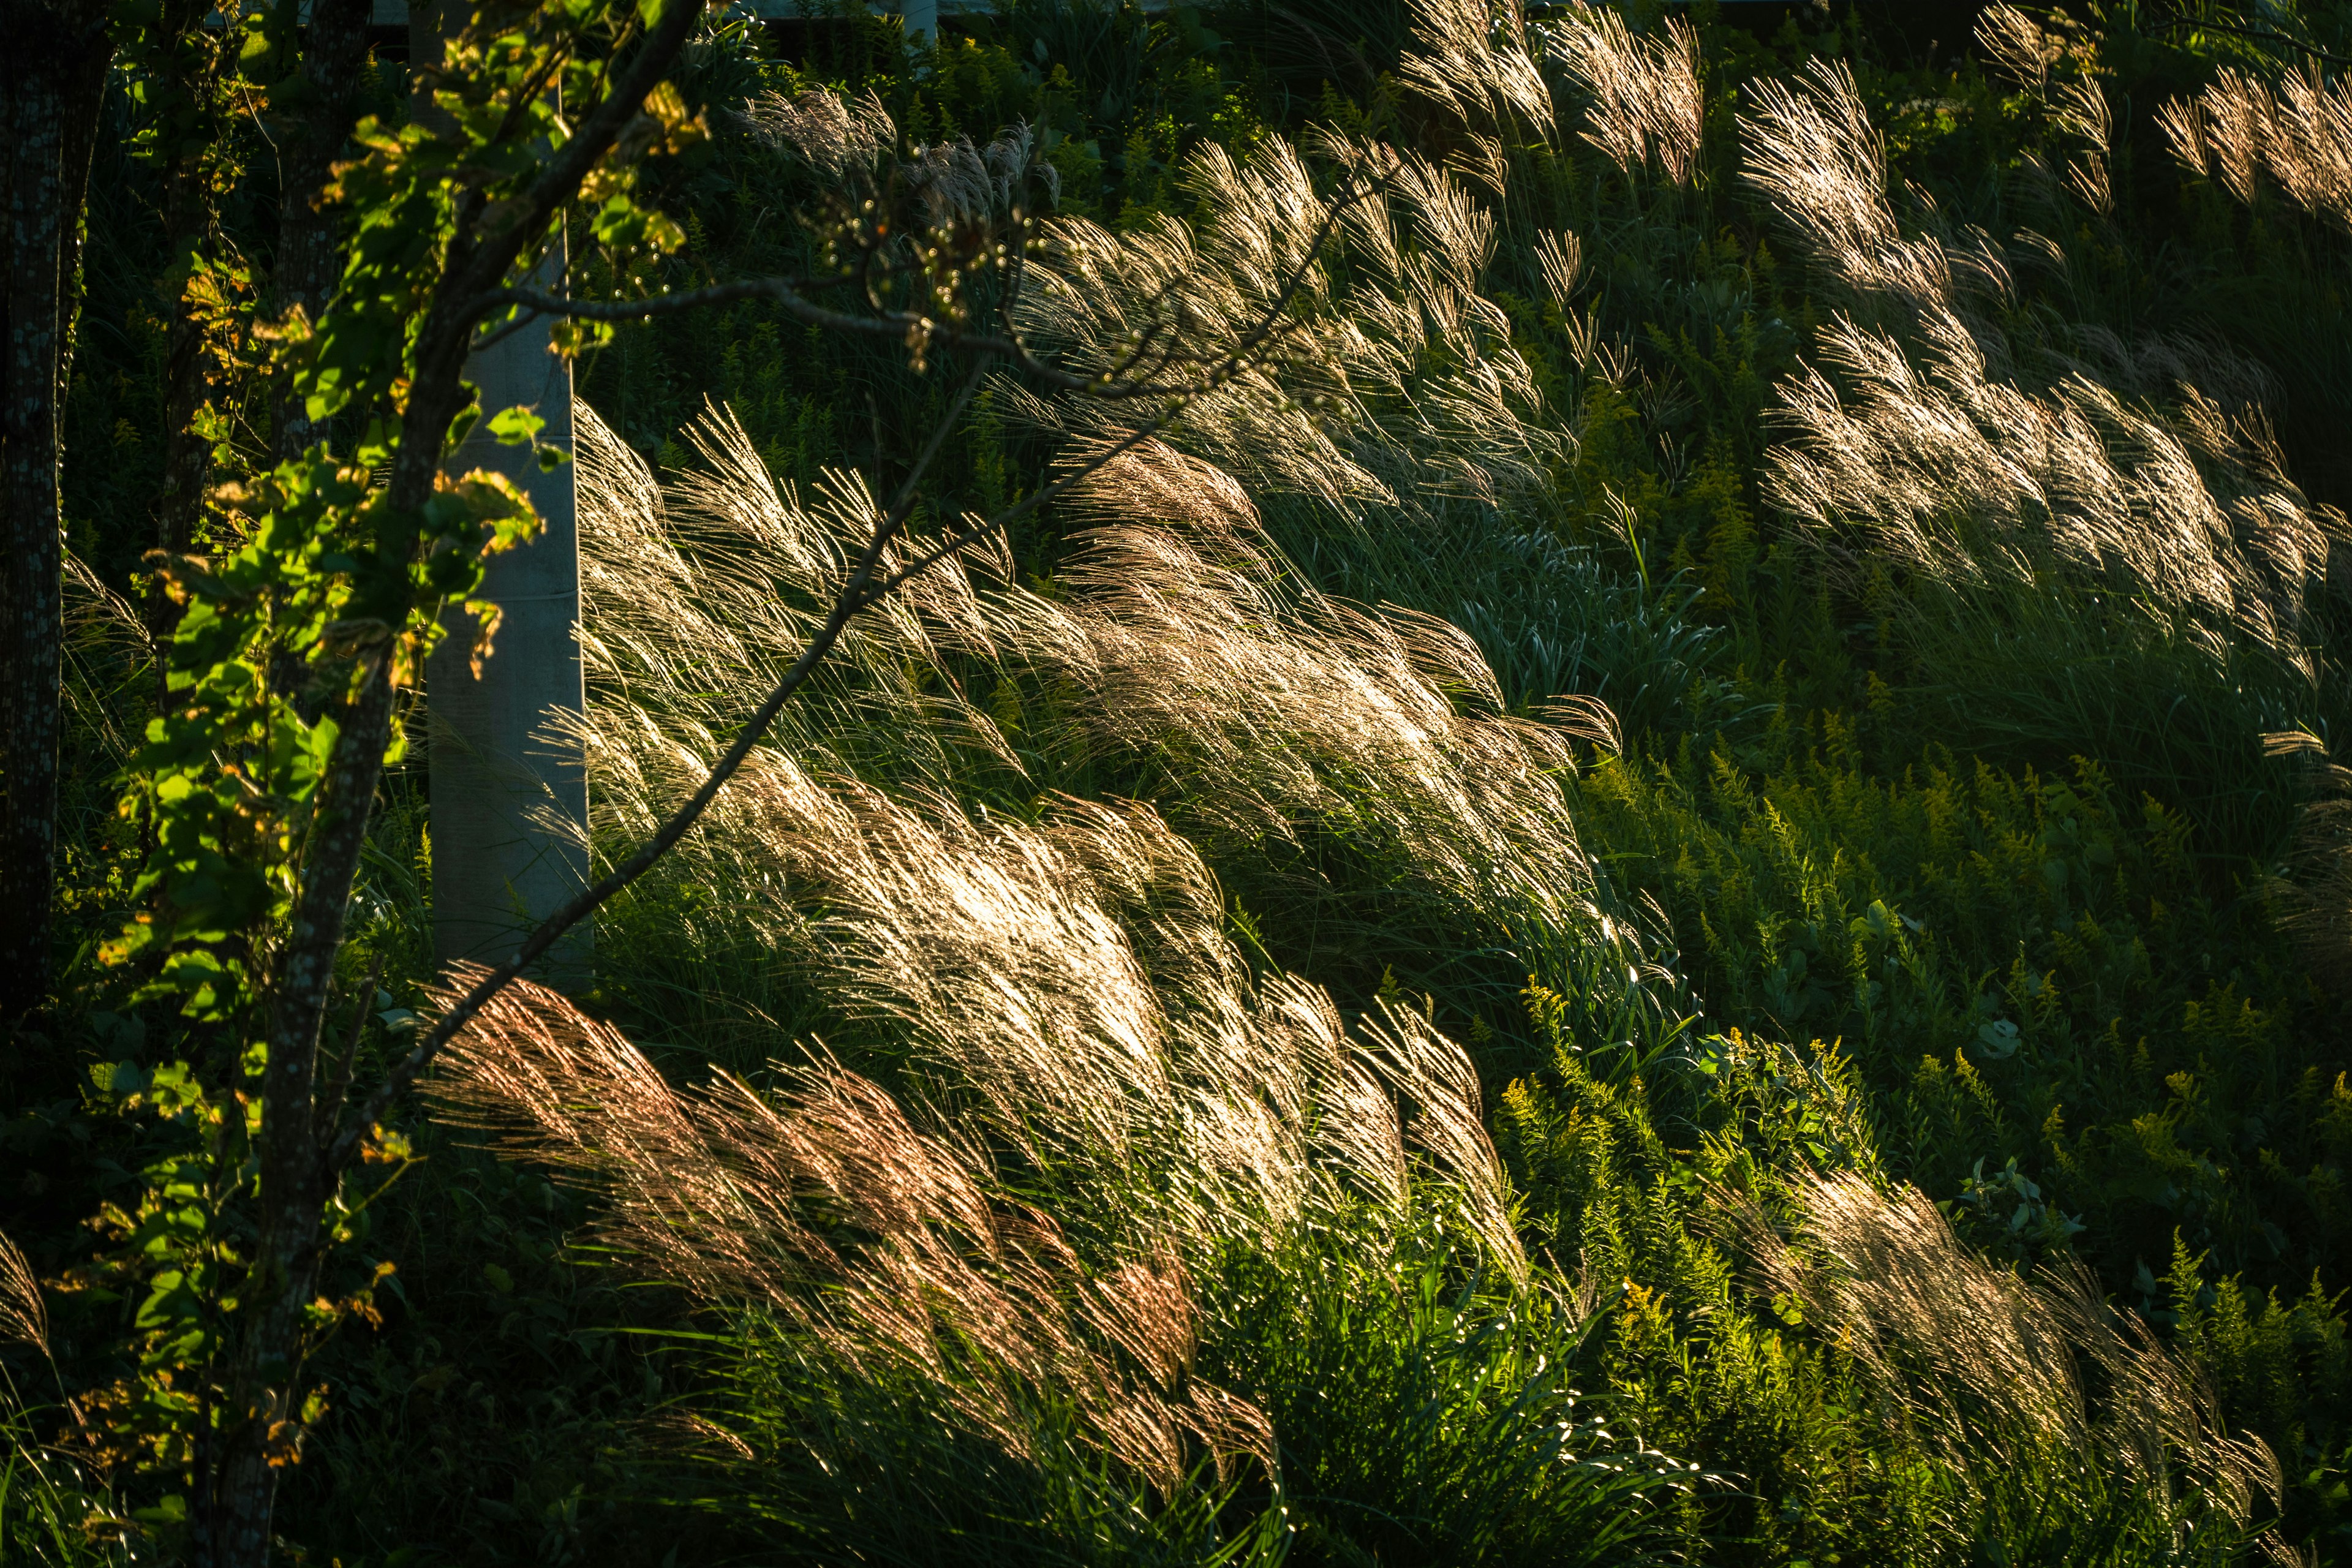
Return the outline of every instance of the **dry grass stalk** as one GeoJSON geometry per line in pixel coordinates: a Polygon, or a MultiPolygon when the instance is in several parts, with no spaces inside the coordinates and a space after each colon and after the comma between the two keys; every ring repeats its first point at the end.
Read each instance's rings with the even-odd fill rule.
{"type": "Polygon", "coordinates": [[[782,759],[764,759],[747,776],[727,826],[764,850],[772,885],[823,912],[807,919],[793,904],[763,912],[782,931],[796,917],[803,965],[836,1005],[905,1040],[968,1116],[1034,1160],[1130,1190],[1137,1226],[1176,1239],[1287,1224],[1338,1180],[1394,1203],[1403,1196],[1396,1115],[1320,993],[1289,979],[1257,987],[1221,931],[1218,894],[1195,854],[1147,808],[1061,800],[1035,825],[977,822],[943,799],[908,805],[846,780],[822,785],[782,759]]]}
{"type": "Polygon", "coordinates": [[[2305,786],[2308,798],[2300,814],[2296,837],[2284,876],[2272,879],[2267,887],[2281,927],[2294,940],[2314,976],[2339,993],[2352,993],[2352,770],[2327,760],[2326,742],[2305,731],[2265,735],[2265,752],[2273,757],[2305,757],[2311,775],[2305,786]]]}
{"type": "MultiPolygon", "coordinates": [[[[2275,1510],[2282,1483],[2273,1459],[2257,1437],[2227,1434],[2210,1386],[2196,1365],[2160,1344],[2138,1319],[2108,1307],[2093,1279],[2079,1267],[2047,1272],[2037,1284],[1980,1259],[1960,1243],[1927,1197],[1907,1184],[1885,1194],[1859,1174],[1801,1175],[1795,1192],[1802,1214],[1794,1241],[1781,1239],[1751,1204],[1738,1206],[1766,1290],[1795,1299],[1809,1322],[1853,1357],[1903,1414],[1954,1458],[1956,1474],[1972,1474],[1987,1452],[2013,1464],[2035,1453],[2072,1454],[2087,1471],[2114,1476],[2157,1505],[2178,1536],[2198,1522],[2197,1510],[2209,1503],[2224,1512],[2233,1535],[2247,1530],[2258,1509],[2275,1510]],[[2086,1393],[2085,1369],[2095,1371],[2096,1396],[2086,1393]]],[[[2274,1562],[2297,1561],[2272,1530],[2257,1542],[2274,1562]]]]}
{"type": "Polygon", "coordinates": [[[1697,33],[1681,18],[1669,19],[1658,36],[1636,37],[1617,11],[1579,4],[1538,29],[1549,53],[1557,55],[1587,101],[1585,140],[1632,176],[1654,163],[1669,183],[1687,184],[1695,172],[1704,133],[1704,94],[1697,33]]]}
{"type": "MultiPolygon", "coordinates": [[[[890,114],[870,89],[856,101],[820,89],[790,96],[771,90],[747,100],[740,121],[770,151],[797,158],[832,181],[862,184],[876,178],[877,169],[895,150],[898,132],[890,114]]],[[[933,145],[915,145],[892,174],[898,187],[915,198],[932,225],[1005,212],[1013,202],[1017,187],[1032,169],[1058,195],[1058,170],[1034,158],[1034,132],[1024,123],[1004,130],[983,150],[965,137],[933,145]]]]}
{"type": "Polygon", "coordinates": [[[2114,207],[2108,161],[2113,134],[2112,111],[2097,81],[2084,75],[2068,78],[2050,96],[2053,124],[2078,143],[2068,163],[2068,184],[2085,206],[2103,216],[2112,216],[2114,207]]]}
{"type": "MultiPolygon", "coordinates": [[[[1750,181],[1769,196],[1858,308],[1899,305],[1903,334],[1840,316],[1822,331],[1819,369],[1808,368],[1779,388],[1789,440],[1771,456],[1773,500],[1816,525],[1858,531],[1874,550],[1931,579],[1974,587],[2000,580],[2046,592],[2053,572],[2123,595],[2150,624],[2188,634],[2218,658],[2240,637],[2302,668],[2306,605],[2322,585],[2338,517],[2309,503],[2288,480],[2257,414],[2231,416],[2186,382],[2192,369],[2243,393],[2252,385],[2236,367],[2177,339],[2128,347],[2094,331],[2080,331],[2078,370],[2042,395],[2016,386],[1997,370],[2006,345],[1962,307],[1956,277],[1996,288],[2006,267],[1981,235],[1958,243],[1905,235],[1884,195],[1884,152],[1844,69],[1816,61],[1799,89],[1768,85],[1744,125],[1750,181]],[[2176,405],[2168,415],[2126,403],[2099,374],[2143,385],[2160,379],[2176,405]]],[[[2054,117],[2103,160],[2108,111],[2095,83],[2076,79],[2061,89],[2054,117]]],[[[2015,18],[2003,34],[2021,60],[2032,52],[2015,18]]],[[[2084,173],[2078,194],[2095,205],[2097,181],[2084,173]]]]}
{"type": "Polygon", "coordinates": [[[1507,1211],[1507,1182],[1483,1122],[1479,1088],[1474,1068],[1459,1048],[1440,1036],[1421,1015],[1381,1001],[1366,1020],[1362,1031],[1380,1071],[1412,1108],[1408,1135],[1457,1187],[1474,1226],[1494,1260],[1519,1285],[1529,1279],[1528,1265],[1507,1211]]]}
{"type": "MultiPolygon", "coordinates": [[[[1171,1191],[1167,1223],[1191,1231],[1203,1212],[1293,1215],[1311,1182],[1343,1174],[1371,1193],[1401,1196],[1393,1109],[1367,1087],[1326,1001],[1276,986],[1260,994],[1223,934],[1219,895],[1196,853],[1147,808],[1058,802],[1035,825],[973,819],[941,789],[894,797],[844,778],[840,750],[885,727],[920,777],[971,759],[963,737],[991,725],[973,702],[917,688],[954,652],[1013,665],[1014,649],[1048,679],[1103,670],[1101,616],[978,581],[958,562],[903,615],[877,617],[854,633],[845,670],[777,750],[759,754],[688,850],[703,880],[746,890],[724,913],[791,951],[839,1005],[892,1032],[1013,1145],[1112,1171],[1144,1164],[1192,1173],[1171,1191]],[[1315,1105],[1338,1096],[1346,1117],[1320,1117],[1315,1105]]],[[[710,422],[700,432],[711,467],[663,499],[634,458],[583,418],[583,506],[601,521],[586,537],[598,809],[625,822],[646,819],[695,779],[730,713],[709,696],[709,664],[755,665],[789,655],[808,583],[837,569],[837,539],[857,516],[804,511],[759,477],[730,427],[710,422]],[[683,552],[669,537],[688,531],[728,548],[683,552]]],[[[1253,512],[1232,482],[1162,447],[1110,465],[1089,493],[1098,508],[1148,507],[1190,517],[1196,536],[1255,560],[1253,512]]],[[[1144,664],[1155,656],[1130,637],[1120,647],[1144,664]]]]}
{"type": "Polygon", "coordinates": [[[2239,201],[2252,202],[2265,174],[2296,206],[2352,228],[2352,84],[2326,80],[2315,65],[2272,86],[2226,66],[2198,98],[2168,101],[2157,115],[2179,159],[2190,169],[2217,177],[2239,201]]]}
{"type": "MultiPolygon", "coordinates": [[[[1003,566],[950,563],[845,640],[842,664],[779,737],[778,752],[809,758],[810,774],[761,769],[719,816],[743,832],[702,834],[689,851],[711,868],[737,855],[744,881],[827,816],[810,776],[853,770],[870,737],[892,748],[891,773],[945,788],[984,759],[1015,770],[1023,765],[990,712],[940,673],[969,660],[1064,692],[1067,716],[1099,746],[1144,755],[1173,779],[1193,825],[1242,840],[1337,832],[1402,859],[1428,894],[1510,931],[1573,931],[1589,921],[1589,881],[1557,774],[1573,765],[1570,741],[1608,734],[1606,710],[1570,701],[1539,724],[1496,715],[1502,698],[1476,647],[1454,628],[1423,616],[1353,609],[1290,585],[1266,551],[1245,494],[1220,471],[1155,442],[1096,475],[1076,502],[1132,521],[1096,531],[1053,600],[1002,583],[1003,566]]],[[[798,648],[811,605],[840,567],[842,542],[864,527],[865,494],[837,480],[813,510],[775,490],[734,428],[713,417],[697,429],[707,468],[662,496],[636,459],[583,416],[581,440],[582,507],[596,520],[584,568],[599,812],[635,830],[693,782],[742,701],[707,670],[773,668],[798,648]]],[[[851,828],[837,824],[790,864],[851,866],[851,828]]],[[[1181,860],[1163,826],[1151,827],[1156,847],[1123,849],[1153,865],[1181,860]]],[[[1090,968],[1069,978],[1074,997],[1120,994],[1090,968]]],[[[908,855],[919,835],[904,824],[888,831],[908,855]]]]}
{"type": "Polygon", "coordinates": [[[45,1300],[38,1279],[24,1253],[5,1233],[0,1233],[0,1338],[11,1339],[38,1350],[46,1356],[49,1353],[49,1326],[45,1300]]]}
{"type": "MultiPolygon", "coordinates": [[[[663,491],[644,464],[583,408],[578,444],[583,515],[583,642],[591,689],[593,764],[600,770],[599,826],[629,836],[648,831],[663,804],[693,786],[718,749],[712,739],[743,722],[761,689],[797,657],[849,568],[844,542],[870,532],[876,503],[856,477],[828,472],[810,500],[774,484],[737,424],[715,409],[684,433],[701,460],[663,491]]],[[[889,744],[898,766],[942,784],[962,775],[978,755],[1019,771],[1013,749],[984,708],[926,690],[917,671],[937,660],[924,628],[924,612],[954,619],[969,607],[971,579],[959,568],[922,578],[860,619],[818,681],[779,719],[774,743],[788,753],[861,740],[889,744]]]]}
{"type": "Polygon", "coordinates": [[[1505,126],[1516,121],[1548,134],[1551,119],[1551,97],[1528,51],[1522,15],[1516,5],[1497,9],[1486,0],[1412,0],[1412,36],[1418,48],[1407,53],[1399,65],[1399,79],[1472,127],[1484,123],[1505,126]]]}
{"type": "Polygon", "coordinates": [[[116,698],[121,681],[136,677],[152,659],[155,643],[139,608],[114,590],[84,561],[68,550],[63,556],[60,596],[66,637],[61,650],[68,672],[62,686],[64,699],[72,705],[77,721],[102,739],[110,753],[127,759],[142,743],[137,726],[127,721],[124,707],[116,698]]]}
{"type": "Polygon", "coordinates": [[[1907,1185],[1884,1195],[1864,1176],[1837,1173],[1801,1178],[1797,1187],[1803,1215],[1796,1247],[1755,1231],[1764,1281],[1773,1292],[1789,1294],[1884,1386],[1898,1390],[1945,1439],[1959,1444],[1975,1430],[1960,1402],[1971,1402],[1992,1413],[1994,1431],[2024,1433],[2038,1441],[2072,1444],[2083,1439],[2088,1419],[2079,1382],[2049,1306],[2014,1276],[1979,1261],[1960,1244],[1925,1194],[1907,1185]]]}
{"type": "Polygon", "coordinates": [[[1974,36],[1978,43],[1999,68],[2030,93],[2039,97],[2046,89],[2053,53],[2051,43],[2040,26],[2013,5],[2000,3],[1987,8],[1979,17],[1974,36]]]}
{"type": "Polygon", "coordinates": [[[917,1127],[887,1091],[822,1057],[778,1071],[786,1088],[773,1101],[726,1074],[700,1093],[674,1092],[626,1040],[552,993],[520,983],[498,997],[453,1045],[431,1091],[447,1116],[493,1131],[506,1151],[551,1161],[587,1177],[606,1197],[609,1237],[707,1303],[763,1300],[866,1377],[911,1374],[931,1385],[970,1426],[1017,1458],[1028,1457],[1029,1412],[1048,1402],[1071,1407],[1107,1450],[1165,1492],[1181,1483],[1189,1449],[1271,1462],[1271,1436],[1262,1413],[1189,1376],[1195,1316],[1181,1264],[1164,1253],[1087,1271],[1048,1216],[1000,1196],[984,1161],[968,1147],[917,1127]]]}
{"type": "MultiPolygon", "coordinates": [[[[1418,157],[1322,133],[1317,149],[1337,166],[1386,181],[1379,195],[1350,206],[1339,226],[1348,264],[1340,280],[1318,263],[1297,302],[1306,327],[1276,361],[1189,405],[1168,439],[1259,491],[1307,497],[1352,517],[1540,497],[1567,441],[1545,409],[1527,361],[1511,346],[1508,319],[1477,287],[1494,249],[1494,221],[1458,180],[1418,157]]],[[[1306,165],[1289,144],[1275,139],[1243,163],[1215,146],[1202,149],[1184,169],[1185,190],[1201,216],[1197,226],[1166,218],[1118,237],[1075,220],[1054,225],[1054,252],[1025,303],[1025,325],[1082,363],[1108,366],[1180,297],[1189,327],[1209,342],[1257,312],[1309,240],[1319,204],[1306,165]]],[[[1009,395],[1003,407],[1063,437],[1099,437],[1119,432],[1113,416],[1009,395]]]]}
{"type": "Polygon", "coordinates": [[[1268,557],[1230,539],[1213,560],[1167,531],[1133,527],[1098,531],[1064,576],[1079,595],[1074,605],[1011,600],[1009,645],[1068,652],[1045,669],[1088,695],[1079,716],[1104,742],[1180,763],[1189,783],[1187,819],[1238,839],[1335,832],[1392,854],[1431,892],[1504,925],[1537,921],[1560,931],[1585,921],[1590,888],[1558,774],[1575,765],[1562,730],[1490,714],[1504,705],[1481,656],[1463,633],[1429,616],[1361,611],[1286,587],[1268,557]]]}
{"type": "Polygon", "coordinates": [[[886,108],[871,91],[853,101],[823,90],[809,90],[789,97],[772,90],[747,100],[742,118],[756,138],[772,151],[795,154],[819,172],[837,179],[852,169],[867,169],[896,147],[897,129],[886,108]]]}
{"type": "Polygon", "coordinates": [[[1991,378],[1975,341],[1948,311],[1929,317],[1927,365],[1917,366],[1893,336],[1840,319],[1824,329],[1822,354],[1852,393],[1810,368],[1780,388],[1790,442],[1772,455],[1771,494],[1777,503],[1821,526],[1859,530],[1877,552],[1941,582],[2037,584],[2052,567],[2125,593],[2152,619],[2246,638],[2291,660],[2301,660],[2305,605],[2323,586],[2336,517],[2311,505],[2284,478],[2257,424],[2233,420],[2189,389],[2174,421],[2127,405],[2105,386],[2076,375],[2041,397],[1991,378]]]}
{"type": "Polygon", "coordinates": [[[1795,232],[1820,269],[1857,308],[1889,299],[1922,313],[1947,306],[1951,300],[1952,268],[1945,248],[1932,240],[1906,238],[1886,200],[1887,174],[1884,142],[1871,123],[1847,66],[1815,58],[1794,86],[1775,80],[1758,84],[1754,110],[1741,116],[1745,181],[1770,202],[1777,216],[1795,232]]]}
{"type": "Polygon", "coordinates": [[[1533,247],[1541,273],[1555,302],[1565,309],[1581,279],[1584,266],[1580,242],[1573,233],[1547,230],[1539,232],[1533,247]]]}
{"type": "MultiPolygon", "coordinates": [[[[1233,541],[1244,550],[1258,529],[1258,512],[1242,486],[1224,471],[1158,440],[1150,440],[1109,458],[1069,495],[1065,506],[1073,515],[1111,527],[1151,519],[1175,525],[1187,536],[1214,550],[1222,541],[1233,541]]],[[[1082,443],[1066,456],[1072,467],[1094,458],[1097,452],[1082,443]]]]}

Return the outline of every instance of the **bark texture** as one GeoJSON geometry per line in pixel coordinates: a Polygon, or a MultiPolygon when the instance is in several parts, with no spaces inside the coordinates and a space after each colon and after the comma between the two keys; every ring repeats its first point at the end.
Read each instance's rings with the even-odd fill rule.
{"type": "Polygon", "coordinates": [[[0,83],[5,83],[5,354],[0,357],[0,506],[5,509],[0,539],[0,1018],[15,1018],[38,1005],[47,994],[56,864],[61,664],[60,418],[78,268],[81,210],[108,50],[104,6],[90,0],[13,0],[0,6],[0,83]]]}

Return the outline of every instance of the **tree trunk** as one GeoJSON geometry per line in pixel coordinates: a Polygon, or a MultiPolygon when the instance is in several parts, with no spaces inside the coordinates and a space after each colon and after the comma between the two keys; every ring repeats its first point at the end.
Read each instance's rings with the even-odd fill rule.
{"type": "Polygon", "coordinates": [[[300,1435],[300,1354],[325,1239],[320,1223],[331,1180],[320,1155],[342,1108],[316,1100],[320,1037],[383,752],[390,738],[394,695],[387,657],[378,654],[366,668],[358,695],[337,714],[341,731],[312,826],[304,881],[273,1004],[264,1085],[260,1167],[262,1221],[248,1301],[257,1321],[245,1323],[233,1373],[210,1517],[196,1521],[198,1568],[265,1568],[270,1554],[271,1521],[278,1477],[300,1435]]]}
{"type": "MultiPolygon", "coordinates": [[[[373,0],[314,0],[306,33],[302,71],[308,92],[307,106],[280,153],[283,172],[278,240],[272,281],[278,310],[299,306],[315,323],[340,279],[341,263],[333,222],[317,205],[356,119],[358,73],[366,58],[366,32],[373,0]]],[[[300,398],[281,396],[276,411],[276,452],[281,459],[296,456],[326,434],[308,419],[300,398]]]]}
{"type": "Polygon", "coordinates": [[[62,365],[67,349],[81,206],[108,45],[101,5],[74,0],[68,4],[13,4],[0,9],[0,30],[6,37],[6,342],[0,369],[0,506],[5,506],[0,585],[0,1017],[13,1019],[37,1006],[47,994],[56,859],[62,626],[59,473],[62,365]]]}
{"type": "MultiPolygon", "coordinates": [[[[482,433],[488,415],[516,404],[534,408],[546,422],[539,439],[571,453],[573,437],[570,364],[549,352],[549,324],[541,321],[467,359],[466,377],[479,387],[485,419],[447,460],[453,475],[484,468],[503,472],[526,492],[543,524],[536,539],[488,560],[479,596],[498,604],[502,616],[492,649],[476,671],[468,656],[473,626],[460,610],[449,612],[448,636],[427,665],[435,950],[441,968],[462,961],[494,965],[509,959],[537,924],[577,896],[589,884],[587,759],[582,740],[555,727],[585,710],[573,465],[541,473],[529,448],[501,446],[482,433]]],[[[583,921],[541,962],[538,977],[564,990],[586,985],[593,959],[593,928],[583,921]]]]}

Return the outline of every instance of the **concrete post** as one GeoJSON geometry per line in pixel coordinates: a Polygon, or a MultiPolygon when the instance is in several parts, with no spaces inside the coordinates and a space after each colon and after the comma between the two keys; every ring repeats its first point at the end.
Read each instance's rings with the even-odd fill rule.
{"type": "MultiPolygon", "coordinates": [[[[558,738],[555,727],[585,708],[573,468],[570,463],[542,474],[530,448],[502,446],[486,432],[488,416],[517,404],[533,408],[545,422],[539,439],[570,453],[574,447],[570,363],[549,353],[549,324],[540,321],[469,358],[466,376],[479,388],[483,417],[447,462],[453,475],[481,468],[504,472],[528,493],[544,525],[535,541],[490,559],[480,595],[501,607],[501,622],[478,679],[470,667],[471,623],[453,608],[444,644],[427,662],[426,694],[436,961],[496,963],[510,957],[530,928],[587,885],[587,760],[581,742],[558,738]]],[[[593,954],[593,929],[584,921],[541,963],[539,978],[560,986],[585,985],[593,954]]],[[[439,33],[426,6],[413,5],[412,39],[438,54],[439,33]]],[[[561,245],[539,280],[542,287],[562,287],[561,245]]]]}
{"type": "MultiPolygon", "coordinates": [[[[497,963],[510,955],[531,927],[586,886],[587,762],[580,741],[559,739],[553,727],[585,710],[573,468],[541,474],[530,451],[499,445],[478,426],[450,459],[453,473],[485,467],[508,473],[528,492],[545,526],[535,541],[490,559],[481,595],[500,606],[501,622],[478,679],[469,665],[470,626],[453,610],[448,637],[428,663],[426,700],[429,715],[436,963],[497,963]]],[[[473,357],[467,375],[479,386],[485,416],[518,404],[532,406],[546,422],[541,440],[572,451],[572,386],[568,363],[548,353],[548,331],[542,325],[522,331],[473,357]]],[[[593,949],[591,928],[583,923],[544,963],[544,979],[560,985],[585,983],[593,949]]]]}

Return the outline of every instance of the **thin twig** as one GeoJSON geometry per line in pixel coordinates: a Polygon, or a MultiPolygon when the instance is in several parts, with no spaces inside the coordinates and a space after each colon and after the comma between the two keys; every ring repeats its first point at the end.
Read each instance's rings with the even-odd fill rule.
{"type": "MultiPolygon", "coordinates": [[[[1384,181],[1377,178],[1335,196],[1297,263],[1255,327],[1215,361],[1210,372],[1192,381],[1170,383],[1148,374],[1130,381],[1121,375],[1139,357],[1132,353],[1117,372],[1079,374],[1041,360],[1015,332],[976,332],[907,310],[862,315],[830,309],[805,299],[800,290],[813,285],[807,280],[775,277],[744,279],[653,299],[604,301],[573,300],[520,285],[488,290],[473,302],[475,319],[503,307],[519,305],[543,314],[601,321],[640,320],[754,298],[772,299],[793,316],[815,326],[862,335],[902,340],[916,334],[948,349],[1008,358],[1049,388],[1100,399],[1193,396],[1217,389],[1235,376],[1276,333],[1290,330],[1284,318],[1345,210],[1375,193],[1384,181]]],[[[1173,353],[1157,362],[1160,371],[1180,362],[1173,353]]]]}
{"type": "MultiPolygon", "coordinates": [[[[894,576],[887,587],[872,588],[874,574],[891,540],[901,531],[919,498],[921,480],[983,379],[989,362],[983,358],[937,426],[896,497],[893,507],[868,542],[820,632],[782,679],[704,783],[630,858],[538,925],[511,960],[481,977],[464,997],[452,1005],[370,1097],[354,1122],[341,1130],[323,1158],[330,1180],[347,1165],[369,1130],[455,1033],[488,1000],[552,947],[567,931],[650,868],[693,825],[757,745],[786,701],[836,643],[853,616],[905,579],[894,576]]],[[[1041,496],[1003,515],[1008,523],[1045,499],[1041,496]]]]}
{"type": "Polygon", "coordinates": [[[541,313],[534,310],[526,310],[513,320],[486,336],[476,338],[468,344],[468,355],[479,354],[494,347],[542,319],[541,313]]]}
{"type": "MultiPolygon", "coordinates": [[[[810,280],[764,278],[741,280],[636,300],[599,301],[562,299],[536,289],[519,287],[497,289],[475,302],[478,319],[504,305],[523,305],[533,311],[590,321],[613,321],[643,320],[810,287],[810,280]]],[[[903,322],[892,330],[903,333],[903,322]]]]}
{"type": "Polygon", "coordinates": [[[490,291],[477,303],[483,311],[517,304],[544,314],[605,321],[646,319],[751,298],[768,297],[798,320],[835,331],[902,341],[916,334],[947,349],[1014,359],[1029,374],[1055,390],[1100,396],[1127,396],[1181,393],[1185,388],[1106,384],[1101,377],[1076,374],[1036,358],[1016,337],[970,331],[915,312],[894,311],[865,316],[820,306],[800,295],[798,281],[779,277],[741,280],[681,294],[632,301],[590,301],[562,298],[517,285],[490,291]]]}
{"type": "Polygon", "coordinates": [[[327,1125],[331,1128],[341,1112],[351,1086],[366,1023],[387,962],[385,954],[377,953],[358,995],[341,1058],[331,1066],[326,1085],[318,1100],[318,1107],[327,1111],[327,1125]]]}
{"type": "Polygon", "coordinates": [[[2183,16],[2158,23],[2157,31],[2174,31],[2184,29],[2213,31],[2253,40],[2283,44],[2310,58],[2342,68],[2352,68],[2352,58],[2330,52],[2285,34],[2226,23],[2183,16]]]}
{"type": "Polygon", "coordinates": [[[960,531],[919,558],[872,586],[867,602],[878,599],[917,575],[990,533],[1010,525],[1108,465],[1112,460],[1164,429],[1182,405],[1177,404],[1133,430],[1112,446],[1095,454],[1084,466],[1010,510],[960,531]]]}

